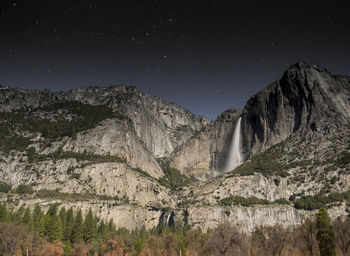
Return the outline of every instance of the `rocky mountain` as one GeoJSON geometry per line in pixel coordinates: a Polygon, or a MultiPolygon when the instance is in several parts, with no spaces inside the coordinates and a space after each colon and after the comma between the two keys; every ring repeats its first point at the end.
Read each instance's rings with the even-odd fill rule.
{"type": "Polygon", "coordinates": [[[113,218],[117,226],[131,229],[145,225],[148,229],[159,224],[171,224],[181,222],[192,226],[213,227],[221,221],[228,220],[234,222],[243,230],[250,231],[257,225],[280,223],[293,226],[322,206],[328,206],[332,217],[345,215],[350,197],[350,78],[346,76],[336,76],[315,64],[299,63],[290,67],[281,78],[250,98],[243,110],[227,110],[210,123],[203,117],[198,117],[179,106],[140,92],[137,88],[121,86],[79,89],[66,92],[28,91],[0,86],[0,199],[15,207],[25,204],[32,206],[38,201],[44,208],[55,201],[62,206],[76,207],[86,211],[91,207],[97,215],[106,220],[113,218]],[[238,119],[241,118],[240,143],[243,163],[228,173],[226,166],[238,119]]]}

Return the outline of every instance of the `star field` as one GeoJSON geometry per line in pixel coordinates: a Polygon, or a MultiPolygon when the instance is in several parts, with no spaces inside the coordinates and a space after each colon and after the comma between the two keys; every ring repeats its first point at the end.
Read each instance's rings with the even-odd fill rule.
{"type": "Polygon", "coordinates": [[[161,97],[183,106],[196,114],[204,115],[213,120],[219,113],[229,108],[242,108],[249,97],[281,76],[284,70],[297,61],[307,61],[319,63],[334,73],[350,74],[350,25],[346,1],[335,1],[324,3],[313,1],[304,2],[258,1],[167,1],[163,0],[145,1],[133,1],[91,0],[79,1],[57,0],[48,1],[38,0],[5,1],[1,5],[0,28],[0,84],[28,89],[36,89],[65,90],[88,86],[133,85],[149,94],[161,97]]]}

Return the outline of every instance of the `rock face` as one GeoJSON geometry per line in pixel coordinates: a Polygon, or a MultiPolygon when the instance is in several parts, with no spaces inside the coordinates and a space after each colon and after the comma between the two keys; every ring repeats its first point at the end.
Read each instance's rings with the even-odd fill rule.
{"type": "Polygon", "coordinates": [[[349,130],[350,118],[350,78],[343,76],[333,76],[326,70],[315,64],[298,63],[292,66],[286,71],[281,79],[273,83],[249,99],[242,111],[226,111],[220,117],[171,155],[172,165],[185,173],[193,174],[203,178],[208,174],[222,170],[228,153],[228,147],[231,140],[234,125],[239,115],[242,115],[241,128],[241,152],[245,159],[287,139],[294,135],[294,143],[319,143],[319,147],[313,147],[312,150],[318,151],[336,136],[340,134],[346,135],[349,130]],[[324,139],[323,136],[327,136],[329,140],[324,139]]]}
{"type": "Polygon", "coordinates": [[[311,132],[320,132],[333,126],[340,127],[340,126],[349,125],[350,115],[350,83],[349,77],[339,76],[333,76],[326,70],[314,64],[299,63],[290,67],[284,74],[282,78],[255,95],[248,101],[243,111],[242,118],[243,143],[242,146],[244,154],[248,156],[263,150],[286,139],[293,134],[298,134],[302,137],[311,132]]]}
{"type": "Polygon", "coordinates": [[[117,113],[127,116],[131,121],[137,135],[145,145],[148,150],[156,157],[167,157],[173,150],[193,136],[195,132],[200,131],[208,122],[206,118],[202,117],[197,117],[188,111],[179,106],[167,102],[161,99],[144,94],[134,87],[130,87],[120,86],[121,87],[81,89],[68,92],[65,96],[66,99],[73,100],[94,105],[104,104],[112,108],[117,113]]]}
{"type": "Polygon", "coordinates": [[[27,91],[3,87],[0,93],[0,112],[8,112],[23,109],[28,110],[51,105],[61,102],[68,101],[75,101],[92,105],[106,105],[111,108],[114,112],[125,116],[129,118],[137,135],[151,153],[157,157],[166,157],[176,148],[187,140],[209,123],[205,117],[198,117],[178,105],[173,104],[156,97],[150,96],[141,92],[136,87],[116,86],[115,87],[91,88],[73,90],[66,93],[55,93],[47,91],[27,91]]]}
{"type": "MultiPolygon", "coordinates": [[[[91,207],[96,214],[105,220],[113,218],[117,226],[133,229],[144,225],[148,228],[161,224],[172,224],[177,221],[204,228],[212,228],[221,221],[228,220],[235,223],[247,233],[260,224],[272,225],[278,223],[285,225],[295,225],[314,212],[299,210],[293,207],[288,198],[324,193],[350,191],[350,78],[345,76],[334,76],[324,69],[314,64],[299,63],[290,67],[281,78],[252,97],[242,110],[227,110],[210,124],[205,118],[196,116],[181,107],[143,93],[134,87],[119,86],[115,87],[78,89],[63,93],[55,93],[47,91],[26,91],[0,86],[0,181],[12,186],[14,190],[21,184],[33,188],[34,194],[21,195],[11,192],[6,193],[0,192],[0,200],[14,203],[13,207],[20,207],[23,203],[31,206],[38,202],[45,207],[54,202],[59,202],[61,206],[80,208],[85,212],[91,207]],[[223,174],[236,123],[241,116],[241,151],[245,162],[233,171],[223,174]],[[247,206],[222,204],[229,198],[242,200],[249,199],[255,201],[247,206]],[[191,184],[175,170],[163,165],[168,163],[183,174],[199,178],[191,184]]],[[[330,207],[330,215],[334,217],[346,215],[346,204],[339,203],[330,207]]]]}
{"type": "Polygon", "coordinates": [[[133,168],[140,168],[145,171],[154,178],[158,178],[164,175],[153,155],[146,151],[141,141],[134,131],[131,124],[126,121],[112,120],[105,120],[96,127],[84,133],[78,133],[75,138],[67,138],[62,145],[63,150],[83,153],[84,152],[92,152],[99,155],[117,155],[124,158],[133,168]]]}
{"type": "Polygon", "coordinates": [[[234,131],[235,124],[241,112],[240,110],[228,110],[223,113],[211,124],[205,127],[206,128],[187,141],[185,144],[172,153],[171,157],[171,165],[186,174],[194,176],[201,179],[206,179],[218,174],[222,173],[223,170],[227,161],[228,152],[234,131]]]}

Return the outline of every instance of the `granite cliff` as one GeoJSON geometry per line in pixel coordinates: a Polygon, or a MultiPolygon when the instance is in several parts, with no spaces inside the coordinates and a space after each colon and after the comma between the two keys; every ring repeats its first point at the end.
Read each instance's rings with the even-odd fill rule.
{"type": "Polygon", "coordinates": [[[212,227],[225,219],[234,222],[243,230],[250,231],[255,225],[280,223],[287,225],[295,225],[322,205],[328,205],[332,217],[345,215],[350,194],[350,78],[346,76],[336,76],[315,64],[298,63],[290,67],[281,78],[250,98],[242,110],[227,110],[210,123],[204,118],[196,116],[179,106],[140,92],[137,88],[121,86],[72,90],[67,92],[31,91],[0,87],[0,155],[1,199],[16,207],[26,204],[33,205],[37,202],[46,207],[53,202],[59,202],[61,206],[79,207],[86,211],[91,207],[97,215],[106,220],[112,218],[118,226],[130,229],[144,225],[149,228],[159,224],[185,223],[193,226],[212,227]],[[241,116],[241,152],[244,162],[232,171],[224,172],[235,124],[241,116]]]}

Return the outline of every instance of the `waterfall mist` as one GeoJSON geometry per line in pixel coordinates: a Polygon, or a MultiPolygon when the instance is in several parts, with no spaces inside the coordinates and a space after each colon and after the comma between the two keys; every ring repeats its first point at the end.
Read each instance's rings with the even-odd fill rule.
{"type": "Polygon", "coordinates": [[[240,138],[241,134],[240,133],[241,121],[241,117],[240,116],[238,120],[237,120],[235,128],[230,147],[228,153],[227,161],[224,170],[224,172],[227,172],[232,170],[241,164],[240,144],[240,138]]]}

